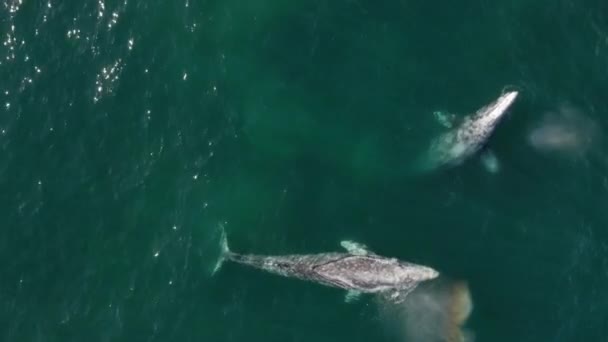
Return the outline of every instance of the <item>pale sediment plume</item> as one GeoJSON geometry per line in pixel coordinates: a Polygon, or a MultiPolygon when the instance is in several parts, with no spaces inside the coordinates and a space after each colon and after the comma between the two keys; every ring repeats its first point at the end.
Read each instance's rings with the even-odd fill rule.
{"type": "Polygon", "coordinates": [[[450,292],[448,302],[448,312],[445,329],[449,341],[463,341],[472,342],[472,334],[468,332],[463,331],[462,328],[470,315],[473,308],[472,301],[467,283],[462,281],[456,282],[450,287],[450,292]]]}
{"type": "Polygon", "coordinates": [[[393,304],[385,302],[380,302],[380,312],[382,320],[387,326],[390,334],[396,334],[399,341],[416,342],[472,342],[474,338],[473,332],[464,327],[473,309],[473,304],[467,282],[461,281],[450,281],[443,279],[421,285],[409,295],[403,303],[393,304]]]}
{"type": "Polygon", "coordinates": [[[534,126],[530,131],[528,137],[528,143],[540,152],[549,153],[558,153],[568,156],[581,156],[585,154],[599,138],[599,127],[578,108],[571,106],[561,106],[554,112],[549,112],[545,113],[541,121],[534,126]]]}

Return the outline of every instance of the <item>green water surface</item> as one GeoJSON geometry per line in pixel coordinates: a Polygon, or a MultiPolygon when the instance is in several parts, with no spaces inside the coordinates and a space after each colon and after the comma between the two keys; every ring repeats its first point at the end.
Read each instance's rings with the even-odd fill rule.
{"type": "Polygon", "coordinates": [[[362,241],[380,254],[432,266],[446,276],[468,281],[474,308],[466,326],[475,333],[475,341],[606,341],[608,334],[608,164],[601,140],[590,154],[573,158],[538,153],[527,142],[528,131],[546,112],[568,102],[603,128],[608,124],[608,1],[481,1],[439,2],[415,0],[260,1],[155,0],[37,1],[0,0],[0,341],[393,341],[370,297],[345,305],[343,291],[274,276],[228,262],[215,276],[210,275],[219,253],[218,225],[224,221],[231,247],[238,252],[276,254],[338,251],[341,239],[362,241]],[[488,144],[500,160],[500,173],[488,173],[476,158],[454,169],[422,174],[411,172],[417,159],[443,129],[433,118],[433,111],[448,111],[461,117],[494,100],[506,86],[519,88],[520,96],[488,144]]]}

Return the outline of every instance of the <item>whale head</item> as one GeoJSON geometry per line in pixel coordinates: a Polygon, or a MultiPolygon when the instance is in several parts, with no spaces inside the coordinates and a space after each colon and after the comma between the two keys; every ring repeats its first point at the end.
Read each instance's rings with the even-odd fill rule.
{"type": "Polygon", "coordinates": [[[413,281],[416,282],[420,282],[434,279],[439,276],[439,272],[432,268],[425,266],[413,264],[405,262],[400,262],[399,272],[399,276],[403,282],[409,282],[413,281]]]}
{"type": "Polygon", "coordinates": [[[483,132],[482,135],[486,138],[496,125],[500,119],[501,119],[518,96],[519,92],[517,91],[510,91],[504,93],[494,102],[478,110],[473,120],[473,130],[478,130],[483,132]]]}

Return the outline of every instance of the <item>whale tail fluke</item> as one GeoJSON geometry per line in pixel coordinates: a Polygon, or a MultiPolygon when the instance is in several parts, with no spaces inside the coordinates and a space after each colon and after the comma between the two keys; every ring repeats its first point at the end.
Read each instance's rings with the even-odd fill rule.
{"type": "Polygon", "coordinates": [[[214,275],[221,267],[223,263],[226,259],[229,256],[230,252],[228,244],[227,237],[223,224],[220,224],[220,239],[221,249],[219,257],[217,262],[214,268],[213,267],[212,275],[214,275]]]}

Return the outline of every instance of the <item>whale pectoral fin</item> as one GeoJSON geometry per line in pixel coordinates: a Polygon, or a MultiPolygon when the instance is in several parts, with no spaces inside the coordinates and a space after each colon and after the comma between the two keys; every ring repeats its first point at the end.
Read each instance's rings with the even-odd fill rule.
{"type": "Polygon", "coordinates": [[[395,290],[388,292],[386,297],[390,301],[394,303],[399,303],[403,302],[410,293],[417,287],[419,283],[417,282],[411,282],[413,283],[407,284],[407,285],[395,290]]]}
{"type": "Polygon", "coordinates": [[[366,246],[360,243],[348,240],[340,241],[340,245],[347,250],[350,254],[357,255],[365,255],[370,254],[370,252],[366,246]]]}
{"type": "Polygon", "coordinates": [[[345,302],[347,303],[351,303],[358,300],[360,297],[361,293],[360,291],[352,290],[348,290],[345,296],[345,302]]]}
{"type": "Polygon", "coordinates": [[[491,150],[487,149],[481,153],[480,158],[483,165],[486,170],[491,173],[496,173],[498,172],[500,168],[500,164],[498,159],[494,153],[491,150]]]}
{"type": "Polygon", "coordinates": [[[452,128],[454,125],[454,115],[444,111],[435,111],[434,110],[433,115],[435,119],[439,124],[445,128],[452,128]]]}
{"type": "Polygon", "coordinates": [[[433,115],[436,121],[445,128],[449,129],[454,127],[456,124],[456,115],[453,114],[445,111],[435,111],[434,110],[433,115]]]}

